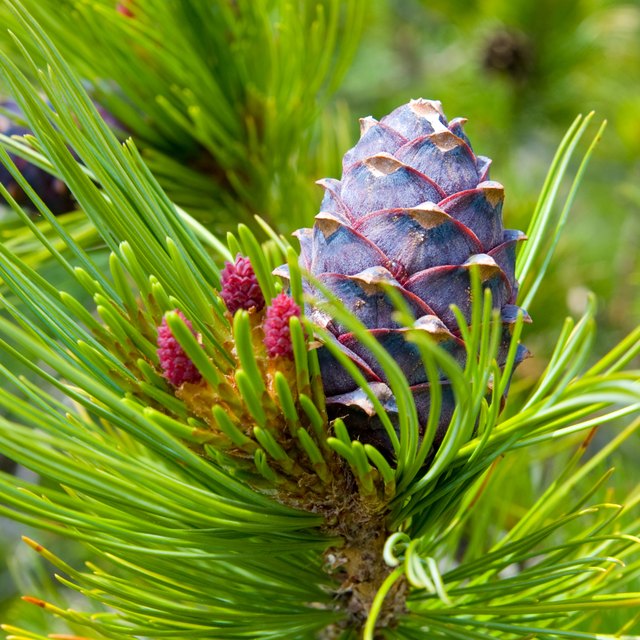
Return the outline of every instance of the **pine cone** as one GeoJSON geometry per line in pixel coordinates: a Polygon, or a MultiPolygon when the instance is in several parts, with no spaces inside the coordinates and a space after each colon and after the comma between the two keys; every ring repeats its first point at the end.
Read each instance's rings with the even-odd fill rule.
{"type": "MultiPolygon", "coordinates": [[[[416,318],[414,327],[429,333],[463,367],[467,353],[451,305],[455,304],[469,321],[472,308],[470,270],[477,265],[483,287],[490,289],[494,308],[500,309],[506,333],[499,358],[504,361],[509,335],[508,328],[516,318],[515,246],[525,237],[521,232],[502,229],[503,185],[489,180],[490,159],[475,155],[463,130],[464,119],[457,118],[448,123],[437,101],[418,99],[395,110],[379,122],[370,117],[361,120],[361,140],[344,156],[342,180],[325,179],[318,182],[326,191],[314,228],[296,232],[301,244],[301,266],[339,298],[398,362],[412,389],[421,425],[425,425],[429,415],[430,393],[425,368],[416,346],[405,340],[407,328],[394,321],[394,307],[383,287],[390,286],[400,293],[416,318]]],[[[372,403],[325,347],[319,352],[326,399],[335,416],[345,416],[351,435],[383,447],[387,438],[376,420],[372,403]]],[[[308,312],[316,323],[329,330],[342,351],[357,365],[390,415],[398,412],[383,369],[370,351],[344,326],[315,307],[308,312]]],[[[436,444],[441,440],[454,410],[453,396],[447,378],[442,378],[443,401],[436,444]]],[[[323,296],[307,282],[308,289],[320,300],[323,296]]],[[[519,349],[518,363],[527,351],[519,349]]],[[[286,267],[276,271],[286,277],[286,267]]]]}

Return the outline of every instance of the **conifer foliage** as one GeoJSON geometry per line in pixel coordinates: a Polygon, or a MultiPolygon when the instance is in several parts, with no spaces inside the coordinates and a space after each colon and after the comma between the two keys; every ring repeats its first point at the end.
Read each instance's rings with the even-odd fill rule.
{"type": "MultiPolygon", "coordinates": [[[[309,195],[313,190],[313,179],[324,154],[318,153],[314,130],[329,97],[338,86],[351,61],[361,32],[366,3],[362,0],[344,3],[339,1],[227,0],[216,2],[185,0],[145,0],[141,2],[54,0],[25,0],[21,8],[38,20],[70,66],[81,76],[95,99],[133,135],[145,156],[145,161],[175,203],[195,214],[201,222],[225,231],[239,222],[251,222],[257,213],[277,227],[283,223],[301,225],[313,212],[309,195]]],[[[0,6],[5,50],[19,51],[6,29],[30,38],[6,2],[0,6]]]]}
{"type": "MultiPolygon", "coordinates": [[[[595,332],[593,302],[581,319],[561,327],[555,352],[535,386],[506,400],[515,366],[523,354],[520,343],[526,315],[518,310],[537,295],[577,184],[602,130],[586,152],[565,203],[559,203],[559,185],[593,117],[577,118],[558,149],[517,261],[494,252],[491,274],[510,287],[504,301],[487,282],[487,259],[465,266],[465,295],[451,299],[446,338],[426,328],[396,286],[382,287],[377,304],[398,327],[424,380],[429,411],[420,406],[414,382],[393,347],[380,340],[352,300],[324,285],[301,232],[302,262],[292,241],[261,220],[235,226],[225,241],[171,200],[190,183],[161,172],[157,154],[171,121],[174,144],[176,121],[208,150],[218,197],[248,208],[246,179],[269,175],[296,147],[281,131],[272,139],[268,124],[235,111],[259,95],[241,43],[253,24],[252,39],[266,38],[283,76],[270,76],[283,97],[288,75],[305,69],[278,57],[280,40],[259,29],[262,3],[129,2],[129,15],[98,1],[99,15],[126,34],[141,61],[150,56],[162,35],[149,30],[150,7],[164,18],[173,7],[176,28],[209,31],[215,10],[236,30],[216,46],[236,53],[246,100],[219,107],[234,121],[244,118],[248,147],[221,144],[222,130],[206,130],[196,97],[206,83],[210,99],[222,96],[222,72],[193,38],[189,53],[210,67],[189,67],[191,84],[176,87],[176,95],[156,94],[142,148],[155,140],[149,166],[132,140],[121,144],[101,118],[80,77],[80,42],[59,44],[50,3],[5,1],[16,30],[16,48],[0,58],[6,81],[34,133],[39,161],[65,182],[105,249],[106,269],[95,251],[75,240],[47,206],[37,198],[5,151],[0,152],[4,166],[31,197],[52,231],[46,235],[4,186],[0,191],[11,208],[74,285],[65,292],[10,246],[0,244],[2,378],[0,452],[39,475],[39,482],[0,471],[0,515],[82,545],[91,557],[84,568],[27,537],[25,543],[55,567],[58,583],[79,597],[68,607],[61,596],[25,595],[28,602],[51,614],[52,630],[32,631],[20,620],[3,620],[7,638],[175,639],[341,639],[614,638],[633,629],[635,612],[614,629],[601,626],[601,609],[631,610],[640,604],[633,582],[640,566],[637,518],[599,495],[609,478],[601,463],[640,428],[639,372],[631,364],[640,352],[640,329],[633,332],[599,361],[588,363],[595,332]],[[523,449],[550,455],[548,445],[566,439],[575,447],[556,476],[526,510],[511,514],[498,532],[481,514],[494,512],[502,499],[491,478],[523,449]],[[350,412],[330,410],[329,375],[349,378],[362,394],[386,439],[364,439],[350,412]],[[607,443],[585,462],[585,447],[597,427],[607,431],[607,443]],[[379,381],[337,342],[348,332],[351,352],[365,350],[379,381]],[[253,161],[245,176],[234,173],[239,157],[253,161]],[[326,352],[337,362],[333,372],[326,371],[326,352]],[[56,636],[54,619],[67,626],[56,636]],[[29,372],[21,377],[7,361],[29,372]]],[[[327,8],[327,22],[313,22],[311,47],[334,30],[338,3],[302,3],[317,17],[327,8]]],[[[427,214],[471,241],[474,255],[501,245],[476,242],[444,206],[427,214]]],[[[147,106],[146,78],[134,101],[122,76],[115,76],[116,55],[108,70],[135,106],[147,106]]],[[[315,226],[320,245],[329,221],[335,232],[339,206],[315,226]]],[[[88,5],[72,3],[86,28],[97,25],[88,5]]],[[[285,20],[296,3],[264,3],[285,20]]],[[[470,157],[462,131],[454,128],[455,148],[470,157]]],[[[483,174],[454,192],[474,192],[483,174]]],[[[640,498],[635,491],[623,505],[632,513],[640,498]]],[[[121,109],[116,116],[134,129],[136,109],[128,120],[121,109]]],[[[308,77],[316,92],[321,77],[308,77]]]]}

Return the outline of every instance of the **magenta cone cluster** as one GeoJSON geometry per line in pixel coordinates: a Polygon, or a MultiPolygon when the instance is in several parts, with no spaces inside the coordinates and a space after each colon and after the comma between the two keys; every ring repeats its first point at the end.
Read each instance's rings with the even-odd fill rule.
{"type": "MultiPolygon", "coordinates": [[[[238,254],[234,263],[227,262],[221,274],[221,295],[231,315],[240,309],[260,311],[265,307],[265,300],[259,285],[249,258],[238,254]]],[[[294,358],[289,326],[289,318],[302,314],[300,308],[287,293],[281,293],[273,299],[266,312],[262,326],[264,333],[264,343],[268,357],[277,357],[294,358]]],[[[158,329],[157,350],[163,375],[173,386],[178,387],[185,383],[198,383],[202,377],[196,366],[187,355],[172,333],[164,317],[158,329]]],[[[188,328],[196,335],[191,323],[179,309],[174,310],[183,320],[188,328]]]]}

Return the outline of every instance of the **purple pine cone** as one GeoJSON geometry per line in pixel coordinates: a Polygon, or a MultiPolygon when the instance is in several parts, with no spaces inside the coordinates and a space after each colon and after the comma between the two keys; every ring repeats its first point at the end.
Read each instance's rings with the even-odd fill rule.
{"type": "MultiPolygon", "coordinates": [[[[470,269],[477,265],[483,287],[491,290],[494,308],[501,310],[504,333],[499,360],[504,361],[510,338],[509,328],[516,318],[515,248],[525,236],[520,232],[502,228],[503,186],[489,179],[490,159],[475,155],[463,130],[464,119],[447,120],[438,101],[412,100],[378,121],[370,117],[361,120],[361,139],[344,157],[342,180],[325,179],[318,182],[326,191],[313,229],[301,229],[297,233],[301,246],[300,264],[343,302],[398,362],[412,389],[421,425],[425,425],[429,415],[430,394],[427,376],[417,346],[405,340],[407,328],[396,323],[393,304],[385,289],[392,286],[413,312],[416,320],[414,327],[424,331],[464,367],[466,350],[450,305],[455,304],[469,321],[471,309],[470,269]]],[[[383,430],[377,421],[372,403],[327,349],[320,349],[319,355],[327,402],[334,414],[345,417],[353,436],[388,449],[383,430]]],[[[331,332],[336,345],[357,365],[391,415],[398,411],[385,374],[376,359],[344,326],[318,309],[309,309],[311,319],[331,332]]],[[[443,399],[436,444],[443,437],[455,405],[447,378],[441,377],[443,399]]],[[[323,298],[310,282],[304,285],[316,298],[323,298]]],[[[279,268],[276,273],[287,278],[287,266],[279,268]]],[[[518,363],[527,352],[521,347],[517,357],[518,363]]]]}
{"type": "MultiPolygon", "coordinates": [[[[9,154],[15,165],[34,190],[55,215],[71,211],[76,207],[70,192],[62,181],[36,166],[19,157],[9,154]]],[[[0,165],[0,181],[11,195],[21,206],[31,209],[33,205],[30,199],[14,179],[4,165],[0,165]]],[[[31,133],[28,129],[14,124],[5,115],[0,115],[0,133],[9,136],[21,136],[31,133]]],[[[17,115],[23,116],[19,107],[13,100],[2,100],[0,104],[3,108],[17,115]]]]}

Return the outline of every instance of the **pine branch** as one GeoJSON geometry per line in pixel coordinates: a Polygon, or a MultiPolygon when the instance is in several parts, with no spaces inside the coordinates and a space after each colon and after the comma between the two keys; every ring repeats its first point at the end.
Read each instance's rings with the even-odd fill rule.
{"type": "MultiPolygon", "coordinates": [[[[479,260],[469,265],[471,301],[468,309],[453,308],[465,364],[451,356],[452,333],[431,322],[416,322],[392,285],[388,294],[426,373],[432,410],[453,397],[454,408],[444,434],[437,434],[439,415],[420,424],[415,396],[401,366],[340,298],[325,288],[323,301],[309,294],[315,278],[300,267],[294,250],[264,223],[269,241],[262,246],[247,225],[228,237],[227,247],[176,208],[130,141],[122,146],[101,119],[80,81],[44,31],[16,0],[8,2],[21,13],[19,33],[29,37],[20,67],[5,55],[1,60],[7,79],[37,138],[39,152],[68,185],[110,253],[108,274],[24,183],[46,221],[46,234],[4,190],[3,195],[46,250],[92,299],[91,308],[45,279],[12,246],[0,245],[0,276],[11,295],[0,295],[6,315],[0,319],[0,349],[31,372],[25,379],[4,366],[0,370],[10,389],[0,400],[10,414],[0,419],[0,447],[9,457],[41,475],[42,485],[0,474],[1,514],[86,545],[94,559],[82,571],[30,539],[27,543],[63,573],[59,582],[106,607],[102,613],[83,612],[30,597],[29,602],[103,637],[346,638],[360,629],[365,636],[481,638],[485,635],[602,638],[588,626],[601,607],[636,607],[640,598],[631,585],[638,569],[636,519],[619,529],[623,507],[599,498],[606,479],[597,466],[640,428],[634,421],[586,464],[579,465],[586,446],[581,447],[540,498],[484,549],[477,544],[456,563],[457,545],[498,461],[514,451],[545,444],[635,414],[639,407],[639,372],[627,367],[640,348],[637,330],[595,365],[587,365],[594,337],[593,304],[579,322],[567,321],[548,367],[527,398],[502,417],[502,401],[518,358],[525,313],[499,318],[479,260]],[[328,417],[317,346],[331,351],[361,388],[360,402],[379,418],[389,443],[360,442],[346,420],[328,417]],[[305,310],[311,307],[344,326],[376,359],[392,392],[384,399],[305,310]],[[237,254],[248,257],[252,302],[230,313],[229,263],[221,273],[216,261],[237,254]],[[28,76],[40,78],[48,103],[36,96],[28,76]],[[278,299],[288,313],[269,327],[278,299]]],[[[548,261],[542,241],[553,222],[543,215],[535,221],[533,250],[523,253],[525,265],[548,261]]],[[[561,180],[567,163],[559,163],[550,184],[561,180]]],[[[640,494],[628,496],[627,507],[635,507],[640,494]]],[[[7,633],[39,637],[7,626],[7,633]]]]}

